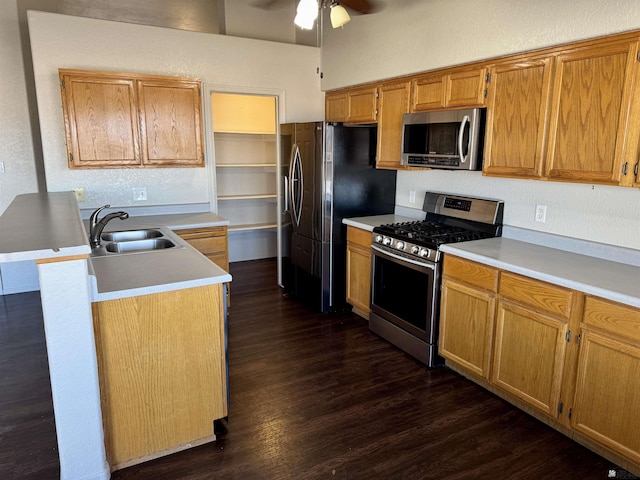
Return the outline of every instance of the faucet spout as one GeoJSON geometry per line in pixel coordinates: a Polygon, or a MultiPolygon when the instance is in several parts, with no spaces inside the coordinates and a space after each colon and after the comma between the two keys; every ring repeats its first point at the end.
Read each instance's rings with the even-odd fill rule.
{"type": "MultiPolygon", "coordinates": [[[[95,211],[96,217],[90,220],[91,225],[90,232],[90,243],[92,247],[96,247],[100,246],[100,238],[103,230],[109,221],[115,218],[119,218],[122,220],[127,219],[129,216],[128,212],[120,211],[107,214],[100,221],[92,222],[97,219],[97,214],[95,211]]],[[[105,206],[98,210],[98,211],[103,208],[108,208],[105,206]]]]}

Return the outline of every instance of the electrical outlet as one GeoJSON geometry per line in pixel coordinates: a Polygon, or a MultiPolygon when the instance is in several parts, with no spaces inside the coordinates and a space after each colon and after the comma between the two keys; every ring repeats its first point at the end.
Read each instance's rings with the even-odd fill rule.
{"type": "Polygon", "coordinates": [[[133,187],[132,189],[133,201],[146,201],[147,199],[147,191],[146,187],[133,187]]]}
{"type": "Polygon", "coordinates": [[[5,169],[4,162],[2,161],[0,161],[0,173],[5,173],[5,169]]]}
{"type": "Polygon", "coordinates": [[[547,207],[544,205],[537,205],[536,207],[535,216],[535,220],[536,222],[545,223],[546,219],[546,211],[547,207]]]}
{"type": "Polygon", "coordinates": [[[416,191],[412,190],[409,193],[409,203],[414,204],[415,204],[416,200],[416,191]]]}
{"type": "Polygon", "coordinates": [[[78,187],[80,188],[74,188],[74,192],[76,199],[78,202],[82,202],[86,201],[85,189],[82,187],[78,187]]]}

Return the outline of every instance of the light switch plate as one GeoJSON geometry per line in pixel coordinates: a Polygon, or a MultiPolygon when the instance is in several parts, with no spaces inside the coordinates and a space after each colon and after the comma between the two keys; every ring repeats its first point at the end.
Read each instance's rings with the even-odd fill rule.
{"type": "Polygon", "coordinates": [[[85,189],[83,187],[79,187],[74,189],[74,193],[77,201],[82,202],[86,201],[85,189]]]}

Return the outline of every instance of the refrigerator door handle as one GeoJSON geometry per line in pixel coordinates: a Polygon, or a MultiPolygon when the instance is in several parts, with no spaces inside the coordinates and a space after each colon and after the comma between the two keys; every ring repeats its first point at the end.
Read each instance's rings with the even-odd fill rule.
{"type": "Polygon", "coordinates": [[[283,182],[283,206],[282,215],[286,214],[289,210],[289,178],[286,174],[282,176],[283,182]]]}
{"type": "Polygon", "coordinates": [[[299,150],[297,144],[294,144],[292,151],[292,156],[290,164],[290,191],[292,220],[297,227],[299,225],[302,211],[301,206],[298,202],[298,192],[302,192],[302,168],[299,150]]]}

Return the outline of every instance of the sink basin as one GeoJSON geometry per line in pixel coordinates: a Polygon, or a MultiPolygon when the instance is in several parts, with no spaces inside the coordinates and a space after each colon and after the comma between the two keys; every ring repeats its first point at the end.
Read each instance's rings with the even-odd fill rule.
{"type": "Polygon", "coordinates": [[[142,229],[140,230],[132,230],[103,233],[101,236],[102,241],[113,242],[133,241],[157,238],[163,236],[163,233],[157,229],[142,229]]]}
{"type": "Polygon", "coordinates": [[[148,238],[143,240],[121,241],[115,241],[105,245],[105,250],[110,253],[128,253],[148,251],[159,250],[176,247],[176,245],[172,241],[165,238],[148,238]]]}

